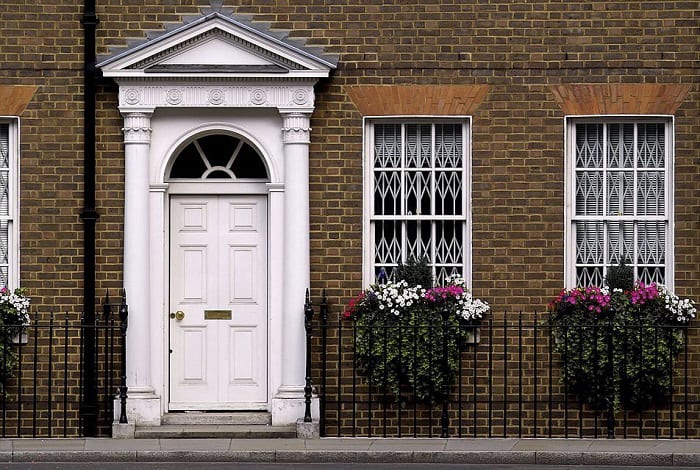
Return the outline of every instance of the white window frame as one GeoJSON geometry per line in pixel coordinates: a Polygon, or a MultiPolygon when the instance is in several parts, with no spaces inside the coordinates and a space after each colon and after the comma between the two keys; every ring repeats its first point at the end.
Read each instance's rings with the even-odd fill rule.
{"type": "MultiPolygon", "coordinates": [[[[463,214],[459,220],[464,221],[463,258],[462,272],[467,286],[471,287],[472,281],[472,221],[471,202],[472,180],[471,170],[472,150],[472,121],[471,116],[461,116],[412,115],[408,116],[367,116],[363,118],[364,139],[363,144],[363,248],[363,284],[367,286],[375,282],[374,266],[375,252],[373,229],[374,179],[374,124],[462,124],[464,152],[462,180],[463,188],[462,195],[463,214]]],[[[402,257],[405,262],[406,251],[402,248],[402,257]]],[[[429,220],[440,220],[438,216],[429,220]]],[[[432,271],[435,275],[435,266],[432,271]]]]}
{"type": "Polygon", "coordinates": [[[18,287],[19,279],[19,196],[19,118],[10,116],[0,116],[0,124],[4,124],[8,125],[8,149],[9,153],[8,160],[9,165],[7,170],[0,169],[0,171],[9,171],[8,182],[8,194],[9,198],[7,215],[0,215],[0,219],[8,221],[8,261],[7,272],[8,278],[7,287],[11,289],[18,287]]]}
{"type": "MultiPolygon", "coordinates": [[[[575,125],[583,123],[593,123],[600,124],[623,123],[639,124],[650,123],[663,123],[665,127],[665,180],[666,184],[664,196],[666,213],[663,218],[666,222],[665,241],[665,277],[664,284],[672,290],[674,286],[674,190],[674,171],[673,167],[675,151],[674,130],[674,117],[670,115],[586,115],[584,116],[566,116],[564,137],[565,147],[565,182],[564,186],[565,202],[565,224],[564,237],[565,251],[564,280],[565,286],[570,288],[577,287],[576,264],[576,233],[574,227],[574,221],[576,217],[576,198],[575,125]]],[[[630,220],[645,220],[644,216],[630,216],[630,220]]],[[[658,220],[659,216],[650,216],[650,220],[658,220]]],[[[606,252],[603,259],[607,259],[607,246],[603,246],[606,252]]],[[[606,216],[601,216],[600,221],[604,220],[606,216]]]]}

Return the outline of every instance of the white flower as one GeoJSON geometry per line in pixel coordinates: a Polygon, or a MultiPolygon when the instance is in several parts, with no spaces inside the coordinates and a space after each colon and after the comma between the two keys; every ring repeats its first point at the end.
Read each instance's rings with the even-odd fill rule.
{"type": "Polygon", "coordinates": [[[667,289],[667,287],[661,284],[657,284],[657,288],[660,294],[664,299],[665,307],[670,313],[672,318],[676,318],[677,322],[686,323],[695,318],[696,310],[694,302],[689,299],[679,299],[674,293],[667,289]]]}

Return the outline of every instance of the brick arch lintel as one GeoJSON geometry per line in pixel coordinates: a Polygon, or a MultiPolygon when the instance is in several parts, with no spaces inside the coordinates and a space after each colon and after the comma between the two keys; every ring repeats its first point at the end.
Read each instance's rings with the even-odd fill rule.
{"type": "Polygon", "coordinates": [[[363,116],[420,115],[470,115],[476,110],[488,93],[488,85],[355,85],[346,87],[347,94],[363,116]]]}
{"type": "Polygon", "coordinates": [[[12,85],[0,85],[0,116],[19,116],[25,109],[38,89],[38,86],[12,85]]]}
{"type": "Polygon", "coordinates": [[[549,87],[562,111],[567,115],[627,114],[648,114],[671,115],[675,113],[691,89],[690,85],[672,84],[571,84],[567,85],[550,85],[549,87]]]}

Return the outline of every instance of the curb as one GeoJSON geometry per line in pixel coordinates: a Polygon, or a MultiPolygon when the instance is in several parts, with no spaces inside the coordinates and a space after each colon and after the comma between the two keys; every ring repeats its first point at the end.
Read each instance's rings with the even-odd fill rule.
{"type": "Polygon", "coordinates": [[[528,465],[595,465],[626,466],[677,466],[681,467],[700,466],[700,454],[673,453],[613,452],[519,451],[366,451],[320,450],[282,450],[264,451],[226,450],[218,451],[214,450],[162,451],[149,450],[103,451],[53,450],[49,451],[24,451],[0,452],[0,462],[191,462],[316,463],[418,463],[528,465]]]}

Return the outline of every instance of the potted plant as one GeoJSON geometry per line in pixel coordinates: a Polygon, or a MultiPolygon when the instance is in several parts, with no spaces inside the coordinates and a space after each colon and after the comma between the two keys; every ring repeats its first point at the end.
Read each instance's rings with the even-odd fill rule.
{"type": "Polygon", "coordinates": [[[3,387],[6,379],[14,375],[14,370],[17,364],[18,356],[15,346],[17,342],[21,341],[24,326],[29,325],[29,310],[30,300],[23,289],[16,289],[12,291],[5,287],[0,289],[0,378],[3,387]]]}
{"type": "Polygon", "coordinates": [[[568,390],[596,409],[632,409],[640,411],[661,403],[671,394],[672,373],[670,366],[683,348],[683,329],[695,316],[696,311],[693,301],[686,299],[680,299],[663,285],[638,282],[629,285],[631,269],[622,264],[605,279],[609,286],[565,289],[549,304],[551,326],[555,339],[553,347],[562,359],[562,379],[568,390]]]}
{"type": "MultiPolygon", "coordinates": [[[[459,366],[459,346],[470,332],[468,326],[476,324],[489,310],[488,304],[472,296],[461,277],[451,278],[444,286],[429,287],[419,284],[412,285],[405,279],[372,285],[350,301],[344,313],[344,318],[355,323],[355,359],[361,371],[366,375],[371,386],[399,402],[402,395],[411,395],[419,402],[435,403],[443,399],[444,386],[452,384],[459,366]],[[443,367],[443,342],[447,343],[447,368],[443,367]]],[[[411,262],[411,272],[420,271],[419,267],[424,261],[411,262]]],[[[407,277],[414,282],[426,281],[425,277],[407,277]]],[[[406,272],[399,268],[396,277],[406,272]]]]}

